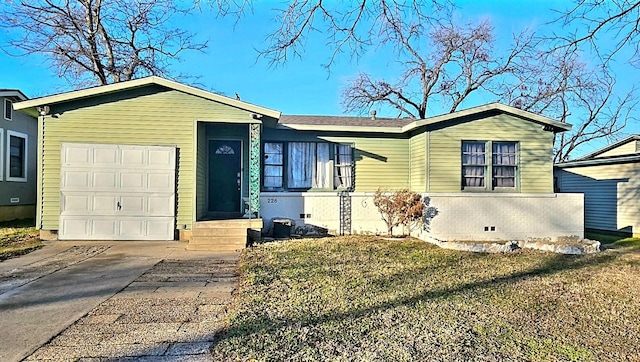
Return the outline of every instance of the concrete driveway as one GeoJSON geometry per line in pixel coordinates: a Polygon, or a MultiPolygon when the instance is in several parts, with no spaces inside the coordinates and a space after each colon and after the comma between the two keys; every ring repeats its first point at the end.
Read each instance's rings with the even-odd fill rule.
{"type": "Polygon", "coordinates": [[[216,330],[220,328],[220,316],[237,281],[236,266],[238,253],[193,252],[184,250],[186,244],[178,242],[51,242],[41,249],[27,255],[0,263],[0,361],[110,358],[143,360],[206,359],[216,330]]]}

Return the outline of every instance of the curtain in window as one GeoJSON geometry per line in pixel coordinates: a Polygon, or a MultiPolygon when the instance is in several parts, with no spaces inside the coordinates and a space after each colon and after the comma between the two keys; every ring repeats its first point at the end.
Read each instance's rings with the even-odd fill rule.
{"type": "Polygon", "coordinates": [[[334,176],[335,188],[344,188],[351,189],[353,182],[352,183],[353,178],[352,176],[353,170],[353,160],[352,149],[350,145],[336,145],[336,155],[334,176]]]}
{"type": "Polygon", "coordinates": [[[501,143],[493,142],[493,161],[494,165],[516,165],[516,147],[515,143],[501,143]]]}
{"type": "Polygon", "coordinates": [[[314,174],[315,160],[315,143],[297,142],[290,142],[288,148],[287,184],[289,188],[311,188],[314,174]]]}
{"type": "Polygon", "coordinates": [[[314,171],[313,186],[315,188],[330,188],[330,155],[329,144],[325,143],[316,143],[317,150],[316,157],[316,163],[314,171]]]}
{"type": "Polygon", "coordinates": [[[485,165],[485,144],[480,142],[464,142],[463,145],[463,165],[485,165]]]}
{"type": "Polygon", "coordinates": [[[516,143],[512,142],[493,142],[493,181],[494,187],[515,187],[516,177],[516,143]]]}
{"type": "Polygon", "coordinates": [[[493,171],[494,181],[494,187],[515,187],[515,167],[511,166],[496,166],[493,171]]]}
{"type": "Polygon", "coordinates": [[[485,187],[485,142],[463,142],[462,149],[462,159],[463,187],[485,187]]]}
{"type": "Polygon", "coordinates": [[[483,187],[485,186],[484,182],[485,178],[485,172],[484,166],[463,166],[463,171],[464,187],[483,187]]]}

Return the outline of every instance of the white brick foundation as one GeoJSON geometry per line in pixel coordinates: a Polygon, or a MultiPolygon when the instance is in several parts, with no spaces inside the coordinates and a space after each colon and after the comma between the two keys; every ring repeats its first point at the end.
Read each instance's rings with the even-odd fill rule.
{"type": "MultiPolygon", "coordinates": [[[[430,222],[429,231],[413,230],[412,235],[425,239],[430,237],[442,240],[526,240],[530,238],[549,238],[553,240],[559,237],[573,236],[584,237],[584,202],[582,194],[487,194],[454,193],[450,194],[422,194],[429,199],[429,207],[437,213],[430,222]]],[[[312,225],[324,228],[334,235],[338,232],[340,225],[339,193],[313,192],[261,193],[261,215],[265,222],[265,228],[270,229],[269,220],[275,217],[285,217],[295,220],[297,226],[312,225]]],[[[355,234],[366,233],[387,234],[386,226],[373,202],[373,193],[351,193],[351,232],[355,234]]],[[[396,229],[395,233],[402,234],[404,230],[396,229]]]]}

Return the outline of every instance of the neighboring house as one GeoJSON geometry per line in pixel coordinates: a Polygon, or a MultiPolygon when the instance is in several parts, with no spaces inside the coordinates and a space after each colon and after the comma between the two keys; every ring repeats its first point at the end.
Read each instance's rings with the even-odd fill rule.
{"type": "Polygon", "coordinates": [[[556,164],[555,174],[557,189],[561,192],[578,192],[584,194],[585,212],[585,228],[589,231],[602,231],[619,233],[636,236],[640,235],[640,202],[638,202],[640,195],[640,135],[634,135],[572,161],[556,164]]]}
{"type": "Polygon", "coordinates": [[[36,192],[36,163],[37,141],[37,122],[35,118],[20,112],[14,111],[13,103],[27,100],[26,96],[18,90],[8,89],[0,89],[0,103],[2,107],[2,116],[0,120],[0,221],[6,221],[18,219],[35,217],[36,192]]]}
{"type": "Polygon", "coordinates": [[[271,229],[268,221],[277,217],[293,218],[298,228],[319,227],[334,233],[374,233],[386,229],[371,199],[377,188],[390,189],[408,188],[429,197],[431,209],[437,214],[421,237],[495,239],[582,235],[582,196],[553,194],[552,153],[554,133],[569,130],[570,125],[500,104],[491,104],[423,120],[309,116],[282,116],[279,112],[156,77],[147,78],[40,98],[15,105],[31,115],[46,111],[40,122],[43,131],[37,221],[44,237],[66,239],[173,239],[175,234],[194,243],[215,235],[213,228],[242,228],[246,239],[247,230],[271,229]],[[227,219],[225,224],[208,223],[209,219],[227,219]],[[251,220],[244,224],[237,220],[244,217],[251,220]]]}

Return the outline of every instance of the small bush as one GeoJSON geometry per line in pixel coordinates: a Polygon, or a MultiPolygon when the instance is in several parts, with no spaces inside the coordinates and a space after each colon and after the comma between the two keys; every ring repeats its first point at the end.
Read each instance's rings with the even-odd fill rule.
{"type": "Polygon", "coordinates": [[[403,189],[392,192],[385,191],[378,189],[374,195],[374,204],[378,209],[381,215],[382,219],[387,225],[389,236],[393,235],[393,228],[402,225],[406,227],[409,237],[412,228],[421,225],[424,221],[423,217],[424,205],[421,195],[407,189],[403,189]]]}

